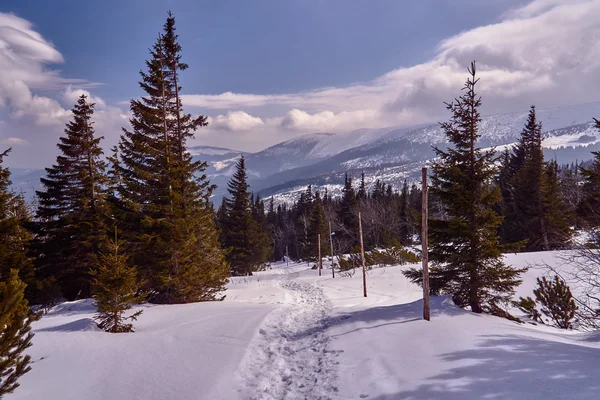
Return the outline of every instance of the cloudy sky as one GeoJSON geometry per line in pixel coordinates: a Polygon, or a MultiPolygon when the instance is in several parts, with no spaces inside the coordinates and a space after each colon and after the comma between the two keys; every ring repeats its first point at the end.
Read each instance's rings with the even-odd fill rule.
{"type": "Polygon", "coordinates": [[[469,62],[477,59],[481,80],[480,89],[486,114],[526,110],[531,103],[544,107],[600,101],[600,0],[424,0],[414,1],[376,0],[196,1],[137,0],[75,1],[2,0],[0,7],[0,148],[14,148],[8,164],[14,167],[42,167],[51,164],[56,154],[56,142],[70,116],[70,110],[78,95],[87,92],[97,104],[96,131],[105,137],[106,148],[117,142],[121,127],[128,124],[128,100],[141,94],[137,84],[139,72],[170,8],[175,13],[185,61],[190,65],[183,78],[184,105],[189,112],[210,116],[210,125],[199,130],[193,143],[254,151],[298,135],[314,132],[343,132],[365,127],[374,128],[435,122],[445,117],[444,103],[459,94],[469,62]]]}

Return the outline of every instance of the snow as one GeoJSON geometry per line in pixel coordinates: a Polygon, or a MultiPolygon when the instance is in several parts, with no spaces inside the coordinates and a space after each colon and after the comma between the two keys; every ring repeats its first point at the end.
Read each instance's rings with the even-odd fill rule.
{"type": "MultiPolygon", "coordinates": [[[[7,399],[213,399],[400,399],[597,399],[600,387],[600,335],[517,323],[491,316],[475,314],[456,308],[448,297],[432,297],[432,322],[422,321],[422,290],[405,279],[400,266],[371,269],[367,277],[368,298],[363,297],[360,270],[352,277],[331,277],[327,267],[321,277],[306,264],[278,263],[269,270],[247,277],[232,278],[224,302],[177,305],[145,306],[132,334],[110,334],[99,331],[93,322],[93,306],[89,300],[61,304],[34,325],[34,346],[28,350],[34,360],[33,369],[22,378],[20,388],[7,399]]],[[[542,264],[562,266],[560,252],[507,254],[506,261],[516,266],[536,266],[528,271],[516,296],[530,295],[537,277],[543,274],[542,264]]]]}

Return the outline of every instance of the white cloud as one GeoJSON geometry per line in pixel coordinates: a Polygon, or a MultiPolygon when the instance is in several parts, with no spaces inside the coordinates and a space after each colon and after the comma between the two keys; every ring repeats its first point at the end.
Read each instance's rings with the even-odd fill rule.
{"type": "Polygon", "coordinates": [[[0,139],[0,145],[5,146],[22,146],[29,145],[29,142],[23,139],[14,137],[10,137],[8,138],[0,139]]]}
{"type": "Polygon", "coordinates": [[[106,105],[103,99],[93,96],[89,91],[79,88],[75,88],[74,89],[72,85],[68,85],[65,89],[63,95],[63,99],[65,103],[73,105],[77,102],[80,96],[83,95],[87,96],[88,101],[96,104],[95,105],[96,109],[100,108],[104,108],[106,105]]]}
{"type": "Polygon", "coordinates": [[[223,115],[217,115],[214,119],[210,118],[208,122],[216,129],[232,131],[246,131],[264,125],[263,119],[255,117],[243,111],[230,111],[223,115]]]}
{"type": "Polygon", "coordinates": [[[534,0],[526,5],[507,12],[499,22],[460,33],[441,42],[434,57],[430,61],[410,67],[396,69],[367,83],[336,88],[324,88],[307,92],[271,95],[225,93],[216,95],[186,95],[183,100],[185,105],[213,110],[242,109],[260,116],[260,111],[284,108],[283,115],[265,120],[267,126],[296,132],[349,130],[358,128],[414,124],[437,121],[447,115],[443,102],[451,100],[458,94],[467,76],[466,68],[473,59],[477,61],[480,80],[479,91],[483,98],[484,113],[489,114],[525,110],[531,103],[543,107],[590,102],[600,100],[600,40],[600,0],[534,0]]]}

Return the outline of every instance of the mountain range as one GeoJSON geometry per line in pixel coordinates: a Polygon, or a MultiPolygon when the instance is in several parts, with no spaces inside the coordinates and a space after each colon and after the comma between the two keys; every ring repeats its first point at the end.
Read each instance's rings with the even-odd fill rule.
{"type": "MultiPolygon", "coordinates": [[[[439,123],[419,126],[381,129],[361,129],[346,133],[313,133],[282,142],[258,152],[252,153],[211,146],[196,146],[188,149],[195,159],[207,162],[208,166],[206,172],[212,183],[218,185],[213,197],[217,203],[226,192],[227,183],[235,170],[235,165],[240,156],[245,156],[250,186],[253,191],[264,197],[274,196],[277,201],[290,201],[310,183],[318,190],[327,189],[333,196],[340,192],[346,172],[355,179],[364,171],[366,183],[371,184],[378,178],[398,188],[406,178],[411,181],[418,179],[421,167],[427,165],[434,156],[433,146],[444,148],[448,143],[439,123]]],[[[537,110],[538,119],[542,122],[544,137],[543,145],[547,159],[555,159],[561,164],[592,158],[591,151],[600,151],[600,132],[594,127],[593,116],[600,116],[600,103],[583,104],[537,110]]],[[[484,116],[480,124],[480,147],[495,147],[500,150],[516,142],[527,119],[528,111],[484,116]]],[[[39,178],[45,174],[43,170],[13,169],[12,173],[13,187],[30,198],[39,186],[39,178]]]]}

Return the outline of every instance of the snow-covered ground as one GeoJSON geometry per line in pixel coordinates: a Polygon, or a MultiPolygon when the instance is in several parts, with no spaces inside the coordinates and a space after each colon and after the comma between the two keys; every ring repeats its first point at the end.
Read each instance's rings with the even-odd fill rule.
{"type": "MultiPolygon", "coordinates": [[[[304,264],[276,264],[272,269],[252,276],[232,279],[225,302],[167,306],[145,306],[133,334],[110,334],[99,331],[92,322],[93,308],[89,301],[67,303],[59,306],[34,325],[34,345],[29,350],[34,362],[32,371],[21,379],[22,386],[7,400],[28,399],[62,400],[77,399],[216,399],[451,399],[598,399],[600,391],[600,335],[559,330],[550,327],[519,324],[495,317],[473,314],[456,308],[447,297],[432,298],[432,322],[422,321],[421,289],[407,281],[401,274],[402,267],[377,268],[368,272],[368,298],[362,296],[362,281],[359,271],[352,277],[331,277],[327,269],[321,277],[304,264]]],[[[506,260],[516,266],[546,263],[561,266],[557,252],[508,255],[506,260]]],[[[517,295],[529,295],[542,269],[532,267],[517,295]]]]}

